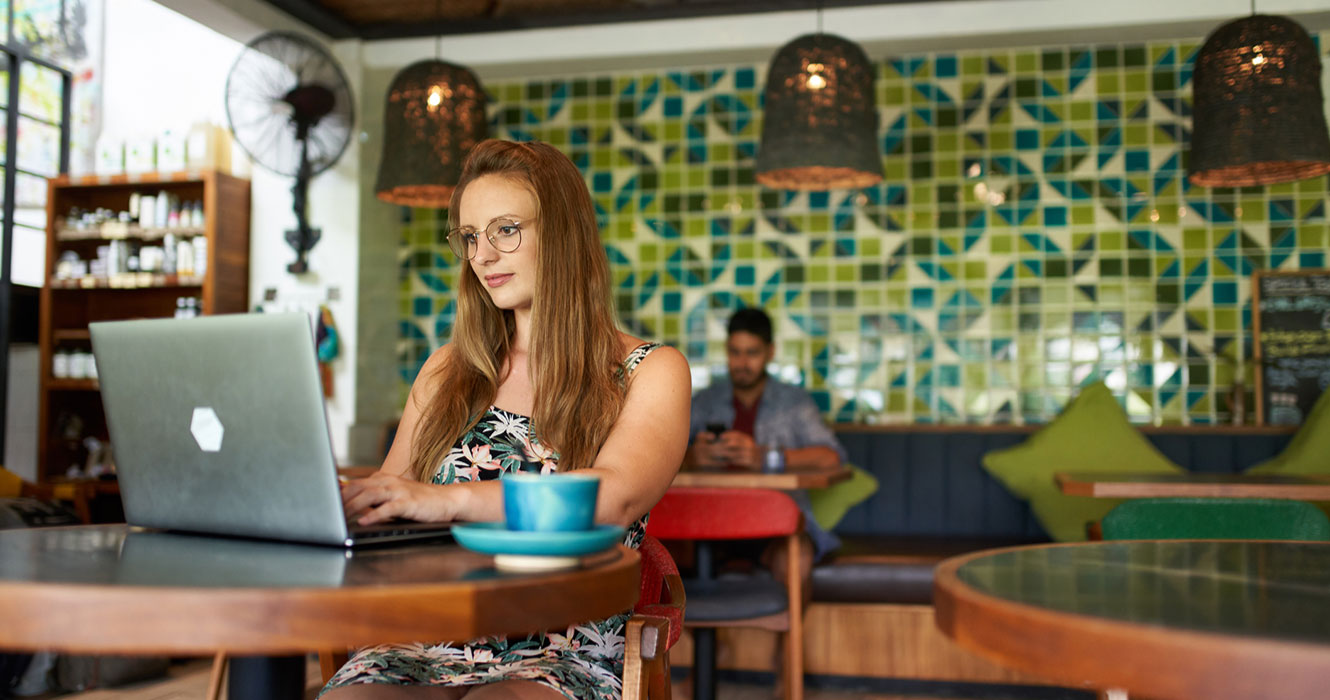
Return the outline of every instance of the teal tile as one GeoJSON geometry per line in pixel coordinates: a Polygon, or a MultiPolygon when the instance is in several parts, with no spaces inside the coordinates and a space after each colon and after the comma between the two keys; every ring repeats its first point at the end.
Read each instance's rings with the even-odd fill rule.
{"type": "MultiPolygon", "coordinates": [[[[594,195],[625,327],[680,346],[696,366],[724,366],[718,330],[736,299],[772,310],[785,352],[819,392],[829,420],[947,421],[1051,420],[1076,388],[1097,378],[1126,373],[1125,405],[1135,421],[1215,423],[1227,418],[1223,400],[1237,370],[1183,360],[1190,345],[1210,347],[1239,363],[1250,340],[1247,281],[1256,269],[1318,267],[1327,264],[1326,178],[1282,186],[1232,189],[1191,187],[1184,179],[1190,81],[1200,36],[1169,41],[900,55],[877,62],[883,183],[852,192],[782,192],[758,185],[753,167],[761,148],[763,63],[746,63],[689,69],[585,72],[556,80],[505,79],[486,85],[496,135],[549,140],[570,155],[594,195]],[[1065,358],[1046,368],[1039,345],[1070,334],[1101,339],[1096,360],[1065,358]],[[899,367],[887,368],[879,358],[845,373],[835,356],[846,348],[890,356],[890,338],[905,339],[899,367]],[[1167,355],[1128,367],[1128,359],[1157,346],[1167,355]],[[1177,376],[1151,377],[1153,362],[1178,364],[1177,376]],[[882,410],[844,398],[847,394],[878,397],[882,410]],[[1011,395],[1002,402],[977,400],[995,387],[1011,395]]],[[[446,249],[444,220],[431,210],[405,210],[394,234],[400,241],[398,394],[402,394],[430,350],[446,340],[455,317],[457,266],[446,249]]]]}

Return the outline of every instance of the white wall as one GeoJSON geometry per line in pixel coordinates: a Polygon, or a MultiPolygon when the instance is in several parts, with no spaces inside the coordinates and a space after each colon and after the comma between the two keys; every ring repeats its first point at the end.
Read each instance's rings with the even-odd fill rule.
{"type": "Polygon", "coordinates": [[[9,347],[8,388],[5,427],[6,439],[2,465],[27,481],[37,481],[38,420],[38,390],[40,355],[38,346],[33,344],[14,344],[9,347]]]}
{"type": "MultiPolygon", "coordinates": [[[[358,259],[358,143],[355,138],[335,167],[311,181],[309,207],[311,225],[322,229],[322,239],[309,257],[313,273],[297,277],[285,271],[295,254],[285,242],[283,232],[295,224],[290,190],[293,180],[253,166],[248,175],[251,179],[250,307],[262,301],[266,290],[276,290],[278,306],[314,307],[327,299],[329,287],[336,287],[341,300],[328,302],[342,339],[342,354],[333,364],[336,396],[327,403],[334,450],[340,460],[345,460],[348,426],[354,421],[357,275],[358,259]]],[[[171,129],[188,129],[194,122],[207,121],[225,125],[224,86],[230,67],[244,46],[239,39],[223,35],[151,0],[112,0],[107,3],[103,132],[124,138],[171,129]]],[[[268,28],[254,18],[266,19],[281,24],[275,13],[247,12],[242,16],[218,11],[213,16],[233,34],[249,40],[268,28]]],[[[333,50],[358,92],[359,42],[346,42],[333,50]]],[[[304,30],[304,34],[321,40],[313,31],[304,30]]]]}
{"type": "Polygon", "coordinates": [[[239,52],[241,44],[193,22],[149,0],[109,0],[106,7],[106,40],[104,60],[103,109],[102,132],[127,138],[140,134],[152,136],[166,129],[188,129],[196,120],[225,124],[222,86],[232,63],[239,52]]]}

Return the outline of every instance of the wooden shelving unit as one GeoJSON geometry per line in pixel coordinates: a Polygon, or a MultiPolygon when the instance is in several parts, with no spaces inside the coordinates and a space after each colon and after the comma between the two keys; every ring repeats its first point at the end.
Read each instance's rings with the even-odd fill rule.
{"type": "Polygon", "coordinates": [[[54,377],[53,360],[57,351],[90,351],[89,322],[174,316],[177,297],[197,297],[201,314],[234,313],[248,310],[250,182],[214,171],[187,172],[105,176],[58,177],[48,180],[46,282],[42,290],[40,328],[41,375],[39,405],[38,475],[43,482],[63,478],[68,467],[79,462],[82,438],[88,436],[109,440],[96,379],[54,377]],[[158,246],[167,233],[188,237],[202,236],[207,240],[206,269],[202,277],[154,273],[128,273],[112,276],[56,279],[56,267],[61,254],[70,249],[86,260],[95,257],[97,247],[115,239],[134,239],[158,246]],[[63,227],[65,214],[72,208],[126,210],[132,193],[155,195],[163,190],[185,201],[203,201],[204,227],[150,228],[113,224],[91,230],[63,227]]]}
{"type": "Polygon", "coordinates": [[[163,238],[167,235],[188,236],[206,235],[206,231],[202,228],[186,227],[164,228],[160,227],[146,228],[135,226],[106,224],[95,229],[62,229],[55,232],[55,236],[59,241],[125,239],[158,240],[163,238]]]}
{"type": "Polygon", "coordinates": [[[55,290],[96,289],[129,289],[168,288],[177,289],[202,287],[205,283],[205,277],[167,275],[151,273],[126,273],[115,277],[99,276],[86,276],[77,278],[63,279],[48,278],[47,286],[55,290]]]}
{"type": "Polygon", "coordinates": [[[49,382],[48,387],[48,391],[99,391],[98,381],[94,379],[82,379],[56,378],[52,377],[49,382]]]}

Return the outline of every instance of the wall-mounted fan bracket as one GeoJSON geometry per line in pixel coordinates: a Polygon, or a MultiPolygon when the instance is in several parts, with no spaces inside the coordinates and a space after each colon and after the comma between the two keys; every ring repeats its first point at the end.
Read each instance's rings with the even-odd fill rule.
{"type": "Polygon", "coordinates": [[[284,233],[286,242],[296,251],[296,260],[287,266],[288,273],[296,274],[303,274],[309,271],[308,260],[308,252],[319,242],[321,235],[321,228],[288,229],[284,233]]]}

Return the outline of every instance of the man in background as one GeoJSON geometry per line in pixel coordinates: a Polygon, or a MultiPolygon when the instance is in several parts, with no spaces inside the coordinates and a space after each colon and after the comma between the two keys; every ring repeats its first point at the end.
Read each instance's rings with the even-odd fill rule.
{"type": "MultiPolygon", "coordinates": [[[[826,424],[812,397],[802,388],[777,381],[765,369],[775,355],[771,319],[759,308],[744,308],[736,312],[729,321],[726,345],[728,381],[718,381],[694,395],[691,403],[690,444],[684,467],[726,467],[761,471],[768,450],[773,447],[781,452],[785,467],[835,469],[845,461],[845,451],[826,424]]],[[[800,490],[791,494],[804,512],[805,528],[800,569],[805,599],[811,594],[809,582],[812,563],[840,545],[838,537],[822,529],[813,518],[807,495],[800,490]]],[[[778,580],[784,580],[787,564],[786,548],[770,544],[760,558],[778,580]]]]}

